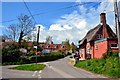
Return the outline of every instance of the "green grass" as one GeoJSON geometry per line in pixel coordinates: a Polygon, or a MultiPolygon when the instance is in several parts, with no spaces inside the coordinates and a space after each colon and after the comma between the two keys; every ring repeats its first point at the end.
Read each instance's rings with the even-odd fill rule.
{"type": "Polygon", "coordinates": [[[31,65],[27,64],[29,65],[22,65],[15,67],[9,69],[23,70],[30,71],[43,70],[44,69],[46,65],[42,64],[29,64],[31,65]]]}
{"type": "Polygon", "coordinates": [[[93,59],[82,61],[77,62],[74,66],[79,67],[77,68],[82,68],[89,71],[99,74],[102,74],[109,77],[114,78],[120,78],[120,65],[118,59],[118,55],[115,55],[114,53],[114,55],[105,59],[93,59]]]}

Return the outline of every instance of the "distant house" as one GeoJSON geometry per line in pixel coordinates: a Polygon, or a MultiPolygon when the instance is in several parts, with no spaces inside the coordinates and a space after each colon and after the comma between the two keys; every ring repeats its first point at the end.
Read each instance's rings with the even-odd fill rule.
{"type": "Polygon", "coordinates": [[[81,59],[97,58],[102,58],[104,53],[109,49],[107,48],[112,48],[110,49],[114,52],[118,52],[118,44],[115,33],[114,33],[110,27],[106,22],[106,15],[105,13],[101,13],[100,16],[100,24],[98,25],[94,28],[89,31],[88,32],[85,37],[81,40],[79,42],[79,50],[78,48],[80,55],[81,59]]]}
{"type": "Polygon", "coordinates": [[[65,45],[63,44],[51,44],[41,43],[38,45],[42,47],[44,52],[49,52],[47,53],[51,52],[55,52],[60,51],[64,52],[65,50],[65,45]]]}

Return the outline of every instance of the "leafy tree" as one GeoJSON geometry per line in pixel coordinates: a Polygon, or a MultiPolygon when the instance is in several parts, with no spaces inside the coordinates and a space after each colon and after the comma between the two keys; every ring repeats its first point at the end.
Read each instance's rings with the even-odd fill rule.
{"type": "Polygon", "coordinates": [[[72,51],[73,54],[76,50],[77,48],[77,46],[72,42],[70,46],[70,50],[72,51]]]}
{"type": "Polygon", "coordinates": [[[69,40],[66,40],[64,43],[65,46],[68,52],[70,49],[70,45],[69,40]]]}

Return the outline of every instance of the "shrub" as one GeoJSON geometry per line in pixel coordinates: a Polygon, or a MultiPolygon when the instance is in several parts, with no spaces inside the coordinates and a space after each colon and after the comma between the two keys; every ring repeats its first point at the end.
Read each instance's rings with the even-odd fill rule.
{"type": "Polygon", "coordinates": [[[113,53],[112,52],[110,48],[109,47],[107,51],[104,55],[103,53],[103,58],[105,59],[111,56],[112,56],[113,53]]]}
{"type": "Polygon", "coordinates": [[[120,66],[119,62],[118,53],[113,53],[109,55],[111,56],[104,59],[103,58],[99,59],[92,59],[83,61],[79,61],[79,62],[75,64],[75,66],[81,68],[91,71],[95,73],[102,74],[109,76],[113,78],[120,78],[120,66]]]}
{"type": "Polygon", "coordinates": [[[38,46],[37,50],[41,52],[43,50],[41,46],[38,46]]]}
{"type": "Polygon", "coordinates": [[[18,46],[13,45],[6,48],[5,46],[2,50],[2,62],[13,62],[18,61],[21,55],[21,53],[17,47],[18,46]]]}

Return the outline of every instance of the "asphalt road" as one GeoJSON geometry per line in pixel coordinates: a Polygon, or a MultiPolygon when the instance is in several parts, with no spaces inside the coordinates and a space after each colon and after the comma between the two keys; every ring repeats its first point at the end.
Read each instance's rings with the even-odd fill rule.
{"type": "Polygon", "coordinates": [[[8,69],[8,68],[13,67],[16,65],[8,66],[2,66],[2,78],[107,78],[101,75],[94,74],[90,72],[86,71],[85,70],[76,68],[71,65],[68,60],[68,57],[54,61],[43,63],[47,65],[47,66],[44,70],[40,71],[26,71],[16,70],[8,69]]]}

